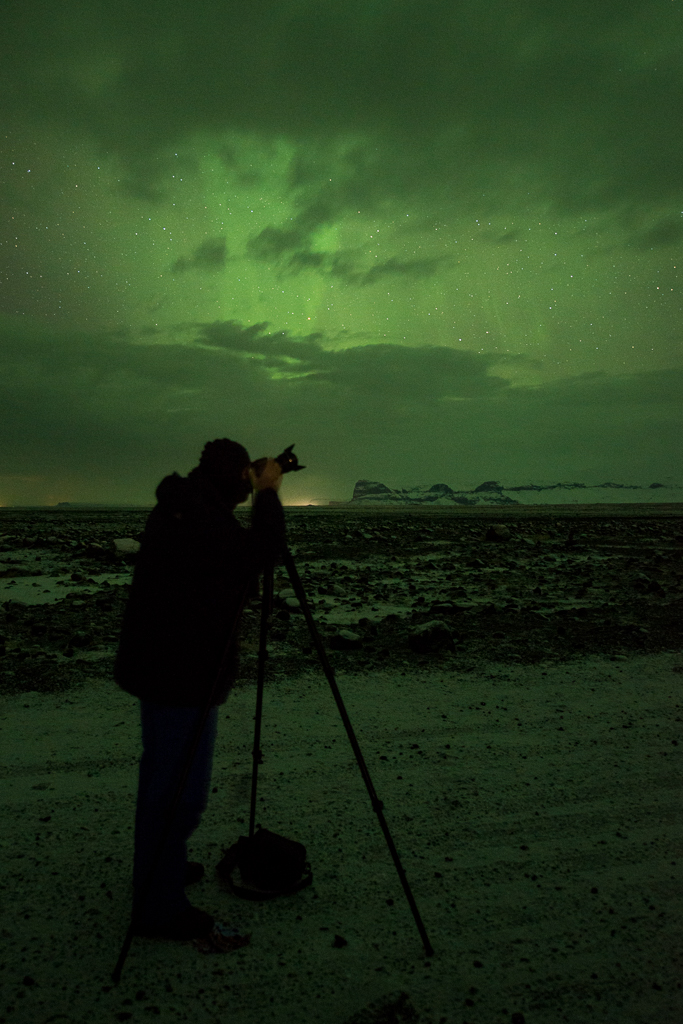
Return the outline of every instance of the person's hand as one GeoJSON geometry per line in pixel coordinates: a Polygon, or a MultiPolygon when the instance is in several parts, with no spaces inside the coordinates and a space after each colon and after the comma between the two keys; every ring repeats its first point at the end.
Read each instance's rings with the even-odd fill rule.
{"type": "Polygon", "coordinates": [[[282,481],[282,471],[280,466],[273,458],[268,458],[265,464],[258,475],[252,466],[249,467],[249,474],[252,485],[255,490],[259,491],[269,487],[278,491],[282,481]]]}

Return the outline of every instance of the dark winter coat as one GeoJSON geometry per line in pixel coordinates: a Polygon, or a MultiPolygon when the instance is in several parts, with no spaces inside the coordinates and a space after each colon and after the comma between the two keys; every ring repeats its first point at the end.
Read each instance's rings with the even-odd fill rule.
{"type": "MultiPolygon", "coordinates": [[[[149,516],[136,560],[128,602],[124,613],[113,677],[121,688],[143,700],[174,707],[204,706],[217,675],[245,584],[249,581],[251,593],[269,558],[276,562],[286,541],[284,512],[276,491],[270,487],[256,493],[252,509],[250,530],[242,527],[210,482],[195,474],[187,479],[175,473],[163,479],[156,490],[157,504],[149,516]]],[[[223,704],[239,670],[239,644],[236,637],[225,672],[213,694],[212,705],[223,704]]]]}

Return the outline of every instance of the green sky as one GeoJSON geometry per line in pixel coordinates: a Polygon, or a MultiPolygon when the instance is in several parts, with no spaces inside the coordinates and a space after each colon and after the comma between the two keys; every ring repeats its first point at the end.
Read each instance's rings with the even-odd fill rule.
{"type": "Polygon", "coordinates": [[[279,496],[285,504],[348,498],[359,477],[401,487],[441,482],[463,489],[494,478],[505,485],[556,482],[682,483],[683,21],[680,2],[453,0],[281,0],[88,3],[11,0],[4,4],[0,40],[0,505],[98,500],[148,504],[164,474],[192,469],[206,440],[226,436],[244,443],[253,459],[294,444],[306,472],[286,478],[279,496]]]}

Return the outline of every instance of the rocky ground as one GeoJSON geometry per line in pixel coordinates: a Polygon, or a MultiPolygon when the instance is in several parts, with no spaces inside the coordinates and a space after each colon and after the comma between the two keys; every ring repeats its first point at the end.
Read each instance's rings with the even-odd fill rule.
{"type": "Polygon", "coordinates": [[[110,978],[130,921],[135,803],[140,751],[140,703],[114,684],[111,671],[127,589],[147,511],[0,511],[2,655],[0,659],[0,1024],[168,1020],[207,1024],[385,1024],[389,1021],[429,1024],[679,1024],[683,1018],[681,959],[681,635],[682,509],[423,511],[286,509],[290,551],[435,954],[428,959],[284,566],[276,566],[258,775],[258,824],[305,844],[314,882],[295,896],[257,903],[234,898],[215,873],[225,849],[248,831],[253,777],[254,699],[260,606],[257,594],[243,617],[241,683],[221,709],[209,804],[187,852],[207,873],[188,893],[193,904],[253,937],[250,947],[214,960],[181,943],[135,939],[118,986],[110,978]]]}
{"type": "MultiPolygon", "coordinates": [[[[683,633],[683,513],[681,507],[594,506],[580,511],[556,508],[449,510],[286,508],[289,547],[331,664],[342,671],[366,673],[376,667],[451,667],[467,671],[486,661],[532,664],[542,661],[563,662],[595,654],[623,660],[634,654],[680,651],[683,633]]],[[[0,512],[0,692],[57,692],[81,685],[86,678],[110,676],[137,548],[149,510],[4,510],[0,512]]],[[[317,652],[283,564],[274,573],[275,592],[268,641],[268,673],[294,675],[319,663],[317,652]]],[[[240,625],[241,669],[238,685],[255,679],[261,602],[254,594],[240,625]]],[[[251,510],[242,507],[236,517],[248,527],[251,510]]]]}

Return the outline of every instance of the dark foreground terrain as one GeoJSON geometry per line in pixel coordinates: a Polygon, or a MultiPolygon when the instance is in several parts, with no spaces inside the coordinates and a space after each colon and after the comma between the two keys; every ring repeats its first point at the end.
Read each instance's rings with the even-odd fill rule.
{"type": "Polygon", "coordinates": [[[110,978],[130,921],[141,728],[139,702],[115,686],[110,674],[129,580],[147,511],[6,511],[0,515],[4,653],[0,661],[0,778],[0,1024],[86,1024],[150,1020],[224,1024],[679,1024],[683,1021],[681,830],[681,577],[683,548],[680,510],[597,509],[422,511],[286,509],[290,548],[433,950],[427,957],[386,842],[288,580],[279,565],[268,649],[263,725],[259,738],[257,823],[304,845],[313,883],[292,896],[258,902],[236,899],[215,871],[226,849],[248,831],[253,788],[259,597],[242,620],[242,682],[221,709],[208,806],[187,852],[207,873],[187,892],[192,904],[253,938],[250,945],[226,957],[205,957],[187,944],[135,938],[118,987],[110,978]]]}
{"type": "MultiPolygon", "coordinates": [[[[331,663],[346,672],[448,666],[467,671],[485,661],[533,664],[542,661],[568,661],[594,654],[620,659],[641,653],[680,652],[683,639],[683,506],[601,506],[455,510],[447,509],[385,509],[286,508],[289,546],[331,663]]],[[[88,678],[110,676],[135,557],[114,542],[127,538],[140,541],[149,510],[22,510],[0,509],[0,581],[6,585],[0,612],[0,692],[61,691],[81,684],[88,678]],[[36,592],[51,594],[44,604],[13,600],[10,587],[34,576],[36,592]],[[63,598],[42,585],[67,573],[69,592],[63,598]]],[[[268,646],[268,674],[294,676],[319,662],[284,566],[275,566],[275,592],[268,646]]],[[[241,682],[255,681],[261,600],[254,594],[240,626],[241,682]]],[[[250,509],[237,509],[237,518],[248,527],[250,509]]]]}

